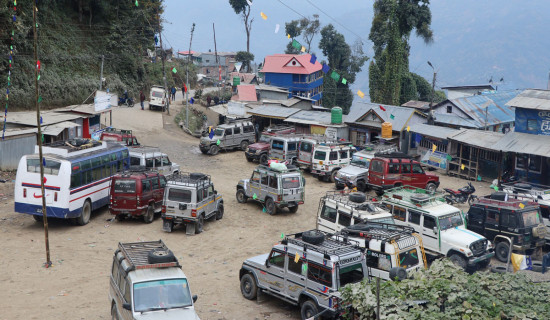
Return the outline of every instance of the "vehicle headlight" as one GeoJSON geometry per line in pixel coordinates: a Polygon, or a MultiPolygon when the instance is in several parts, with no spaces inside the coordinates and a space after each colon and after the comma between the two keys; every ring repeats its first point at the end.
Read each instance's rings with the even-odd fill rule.
{"type": "Polygon", "coordinates": [[[343,179],[347,178],[346,177],[346,176],[345,174],[340,172],[341,171],[338,171],[336,177],[343,179]]]}
{"type": "Polygon", "coordinates": [[[261,150],[259,149],[258,150],[257,149],[255,153],[257,154],[260,154],[261,152],[261,150]]]}

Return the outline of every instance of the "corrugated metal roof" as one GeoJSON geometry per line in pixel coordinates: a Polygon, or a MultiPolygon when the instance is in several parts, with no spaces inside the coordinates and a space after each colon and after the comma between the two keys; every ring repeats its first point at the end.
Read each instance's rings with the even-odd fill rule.
{"type": "Polygon", "coordinates": [[[494,145],[505,135],[498,132],[475,130],[477,129],[463,129],[454,134],[449,136],[448,139],[457,141],[469,145],[492,150],[494,149],[494,145]]]}
{"type": "Polygon", "coordinates": [[[307,124],[325,124],[323,125],[331,124],[331,112],[311,111],[307,111],[303,110],[294,114],[286,119],[285,121],[288,122],[307,124]]]}
{"type": "Polygon", "coordinates": [[[42,133],[46,135],[56,136],[60,134],[64,129],[69,128],[80,126],[79,124],[72,122],[68,121],[64,121],[66,122],[57,123],[52,125],[44,126],[42,129],[42,133]]]}
{"type": "Polygon", "coordinates": [[[449,125],[468,128],[478,128],[478,123],[471,119],[462,118],[456,115],[450,114],[442,114],[436,113],[435,116],[434,122],[449,125]]]}
{"type": "MultiPolygon", "coordinates": [[[[62,122],[67,121],[83,118],[83,116],[75,114],[47,111],[41,112],[42,122],[42,126],[50,125],[62,122]]],[[[37,127],[37,118],[35,112],[10,112],[5,122],[37,127]]]]}
{"type": "Polygon", "coordinates": [[[410,119],[415,113],[422,117],[424,115],[412,108],[396,106],[384,105],[373,103],[361,103],[353,104],[354,110],[345,117],[345,122],[360,124],[365,121],[360,120],[371,110],[372,110],[385,121],[392,123],[393,129],[395,131],[402,131],[410,119]],[[379,107],[382,106],[386,111],[383,110],[379,107]],[[356,116],[360,113],[363,113],[358,117],[356,116]],[[352,119],[356,117],[358,118],[354,121],[352,119]],[[394,119],[390,119],[393,114],[394,119]]]}
{"type": "Polygon", "coordinates": [[[285,119],[294,114],[302,110],[301,109],[284,107],[269,105],[261,105],[248,112],[249,114],[273,118],[285,119]]]}
{"type": "Polygon", "coordinates": [[[424,124],[415,124],[410,126],[410,132],[415,132],[427,136],[429,136],[441,139],[444,139],[459,132],[459,130],[451,128],[439,126],[424,124]]]}
{"type": "Polygon", "coordinates": [[[517,107],[528,109],[545,110],[550,110],[550,90],[530,89],[525,90],[518,95],[507,103],[508,106],[517,107]]]}
{"type": "Polygon", "coordinates": [[[259,90],[266,91],[270,91],[284,93],[288,93],[288,89],[286,89],[279,87],[270,85],[262,84],[258,84],[260,85],[256,85],[256,89],[259,90]]]}
{"type": "Polygon", "coordinates": [[[63,108],[56,109],[52,111],[61,112],[68,112],[81,113],[91,115],[95,115],[104,113],[109,112],[113,109],[110,108],[99,111],[95,111],[95,109],[94,104],[83,104],[79,105],[73,105],[63,108]]]}
{"type": "MultiPolygon", "coordinates": [[[[6,131],[4,133],[4,137],[9,137],[23,135],[31,134],[35,134],[39,131],[38,130],[37,128],[27,129],[22,129],[19,128],[15,129],[6,129],[6,131]]],[[[0,135],[1,137],[1,133],[0,135]]]]}
{"type": "Polygon", "coordinates": [[[515,122],[515,113],[514,109],[506,104],[520,93],[519,89],[511,91],[505,91],[494,93],[469,96],[450,100],[450,102],[469,116],[478,123],[478,128],[505,123],[515,122]]]}
{"type": "Polygon", "coordinates": [[[528,133],[510,132],[503,136],[492,148],[496,150],[501,150],[505,152],[512,152],[536,155],[547,157],[550,157],[550,136],[527,134],[528,133]]]}
{"type": "Polygon", "coordinates": [[[490,84],[487,84],[483,85],[471,85],[457,86],[453,86],[441,87],[441,89],[453,90],[468,89],[482,89],[495,90],[495,88],[490,84]]]}
{"type": "Polygon", "coordinates": [[[244,101],[257,101],[257,99],[256,90],[254,85],[246,84],[244,85],[238,85],[237,88],[238,95],[237,93],[236,99],[233,99],[234,95],[231,100],[244,101]]]}
{"type": "Polygon", "coordinates": [[[300,55],[290,54],[276,54],[274,55],[266,56],[264,60],[264,65],[261,72],[266,73],[273,73],[296,74],[311,74],[315,72],[320,71],[322,68],[321,64],[317,61],[313,64],[310,62],[311,54],[304,54],[300,55]],[[298,63],[297,65],[292,65],[292,59],[296,59],[298,63]]]}
{"type": "Polygon", "coordinates": [[[426,110],[429,108],[429,102],[413,100],[411,100],[407,102],[401,105],[401,106],[406,107],[413,108],[421,110],[421,111],[426,110]]]}

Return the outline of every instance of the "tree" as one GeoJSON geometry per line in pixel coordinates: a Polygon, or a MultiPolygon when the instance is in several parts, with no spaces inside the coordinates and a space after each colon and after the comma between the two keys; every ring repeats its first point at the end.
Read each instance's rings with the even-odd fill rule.
{"type": "Polygon", "coordinates": [[[308,18],[302,18],[299,22],[303,37],[307,45],[306,50],[309,54],[311,48],[311,44],[315,35],[319,33],[320,29],[319,15],[314,14],[312,18],[306,17],[308,18]]]}
{"type": "Polygon", "coordinates": [[[422,38],[427,44],[433,40],[433,32],[430,27],[431,21],[431,13],[429,7],[429,0],[412,0],[408,1],[390,0],[375,0],[374,5],[374,14],[369,39],[373,41],[375,54],[374,59],[369,68],[370,96],[372,102],[398,105],[423,95],[418,92],[418,78],[409,73],[409,54],[410,50],[409,39],[412,31],[416,29],[416,35],[422,38]]]}
{"type": "Polygon", "coordinates": [[[347,115],[351,106],[353,98],[349,85],[355,81],[357,72],[360,72],[362,67],[368,58],[363,51],[361,42],[355,42],[352,48],[347,44],[343,35],[336,30],[331,23],[321,30],[321,38],[319,46],[323,53],[328,59],[328,64],[331,69],[330,73],[325,75],[323,80],[325,91],[323,94],[323,106],[326,107],[340,106],[347,115]],[[337,73],[340,77],[336,80],[331,77],[333,71],[337,73]],[[342,83],[342,78],[346,78],[346,84],[342,83]]]}
{"type": "Polygon", "coordinates": [[[287,45],[285,52],[287,54],[299,54],[300,50],[293,47],[292,44],[292,40],[300,35],[302,31],[299,24],[299,20],[292,20],[291,22],[285,23],[285,30],[287,35],[289,35],[291,40],[287,45]]]}
{"type": "Polygon", "coordinates": [[[250,62],[254,60],[254,56],[252,53],[244,51],[240,51],[236,53],[235,59],[236,61],[241,62],[243,66],[247,66],[247,72],[250,72],[250,62]]]}
{"type": "Polygon", "coordinates": [[[229,0],[229,3],[234,10],[237,15],[240,14],[244,23],[246,33],[247,37],[247,52],[250,52],[250,36],[252,25],[254,18],[250,18],[251,9],[246,0],[229,0]]]}

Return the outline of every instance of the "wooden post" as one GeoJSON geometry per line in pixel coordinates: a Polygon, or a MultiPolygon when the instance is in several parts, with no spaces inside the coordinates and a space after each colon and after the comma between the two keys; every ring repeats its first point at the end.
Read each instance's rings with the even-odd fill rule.
{"type": "Polygon", "coordinates": [[[461,141],[460,145],[460,149],[459,160],[457,173],[459,177],[461,174],[461,170],[462,162],[463,148],[463,144],[461,141]]]}
{"type": "MultiPolygon", "coordinates": [[[[472,158],[472,154],[474,150],[474,147],[470,146],[469,145],[469,150],[470,150],[469,154],[468,165],[468,173],[467,177],[468,181],[470,179],[470,175],[472,167],[472,162],[471,164],[472,158]]],[[[479,150],[477,150],[477,151],[479,155],[479,150]]]]}
{"type": "Polygon", "coordinates": [[[478,149],[478,151],[476,159],[476,167],[475,174],[476,174],[475,178],[477,181],[477,177],[479,176],[479,165],[480,151],[482,150],[478,149]]]}

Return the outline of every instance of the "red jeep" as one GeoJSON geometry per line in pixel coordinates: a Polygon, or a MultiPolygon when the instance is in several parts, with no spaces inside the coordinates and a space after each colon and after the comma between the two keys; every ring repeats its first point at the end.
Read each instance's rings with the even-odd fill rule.
{"type": "Polygon", "coordinates": [[[384,190],[400,186],[407,185],[428,190],[433,193],[440,184],[438,175],[424,172],[421,163],[410,159],[400,158],[394,158],[376,157],[371,160],[369,167],[368,181],[367,185],[371,188],[375,190],[377,195],[382,195],[384,190]]]}
{"type": "Polygon", "coordinates": [[[100,140],[107,141],[111,141],[118,142],[125,145],[130,146],[136,146],[140,145],[135,136],[133,136],[131,130],[121,130],[114,128],[107,128],[101,135],[100,140]]]}
{"type": "Polygon", "coordinates": [[[290,134],[295,133],[295,128],[288,126],[271,126],[261,133],[260,139],[256,143],[249,145],[245,153],[246,160],[250,162],[257,160],[261,164],[267,165],[269,158],[269,153],[271,141],[271,138],[279,134],[290,134]]]}
{"type": "Polygon", "coordinates": [[[155,213],[161,211],[164,189],[166,185],[166,179],[163,175],[153,171],[147,171],[144,169],[133,169],[114,175],[111,180],[110,203],[109,209],[111,214],[116,215],[116,219],[120,221],[127,217],[136,217],[143,216],[144,222],[149,224],[153,221],[155,213]]]}

